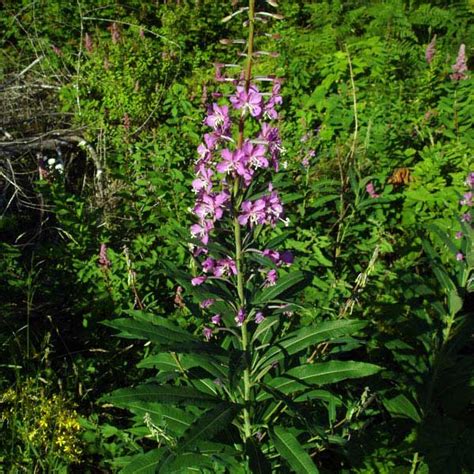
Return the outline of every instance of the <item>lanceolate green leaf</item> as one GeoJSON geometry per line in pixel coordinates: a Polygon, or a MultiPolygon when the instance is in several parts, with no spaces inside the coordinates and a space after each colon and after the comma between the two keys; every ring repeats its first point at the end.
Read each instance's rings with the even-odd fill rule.
{"type": "Polygon", "coordinates": [[[313,345],[356,332],[366,326],[368,322],[356,320],[339,320],[324,322],[316,326],[305,327],[290,334],[272,344],[268,351],[259,361],[258,366],[267,365],[280,360],[287,355],[295,354],[313,345]]]}
{"type": "Polygon", "coordinates": [[[303,448],[295,436],[288,431],[281,427],[277,426],[270,434],[273,443],[278,452],[287,462],[292,471],[298,474],[316,474],[319,472],[308,453],[303,448]]]}
{"type": "Polygon", "coordinates": [[[180,404],[192,404],[204,407],[213,406],[223,401],[219,399],[190,387],[182,387],[166,385],[146,384],[134,388],[122,389],[117,390],[104,397],[103,400],[123,408],[127,408],[129,403],[134,403],[137,401],[143,401],[163,403],[180,404]]]}
{"type": "Polygon", "coordinates": [[[232,405],[225,403],[227,404],[221,404],[210,410],[205,413],[193,423],[183,435],[181,439],[178,443],[178,451],[184,451],[198,445],[200,440],[208,440],[218,433],[227,428],[241,409],[238,405],[232,405]]]}
{"type": "Polygon", "coordinates": [[[275,285],[264,289],[255,297],[254,304],[259,305],[273,300],[279,296],[283,292],[296,285],[305,279],[304,273],[300,271],[296,271],[283,276],[278,281],[275,285]]]}
{"type": "MultiPolygon", "coordinates": [[[[285,394],[288,394],[310,388],[315,385],[323,385],[338,382],[347,379],[363,377],[372,375],[381,370],[381,367],[367,363],[351,361],[331,361],[329,362],[317,363],[313,365],[304,365],[291,369],[280,377],[277,377],[268,382],[268,386],[285,394]]],[[[256,399],[259,400],[269,398],[269,394],[263,393],[256,399]]]]}
{"type": "Polygon", "coordinates": [[[168,371],[176,371],[187,370],[198,367],[207,371],[207,372],[215,377],[224,378],[226,377],[228,368],[224,365],[225,358],[214,355],[210,356],[205,354],[181,354],[162,353],[158,354],[152,355],[142,360],[138,365],[138,367],[143,368],[155,367],[161,370],[168,371]]]}
{"type": "Polygon", "coordinates": [[[120,471],[120,474],[155,474],[158,463],[160,459],[163,455],[165,451],[164,447],[159,449],[156,449],[144,454],[140,454],[134,457],[134,458],[125,468],[120,471]]]}

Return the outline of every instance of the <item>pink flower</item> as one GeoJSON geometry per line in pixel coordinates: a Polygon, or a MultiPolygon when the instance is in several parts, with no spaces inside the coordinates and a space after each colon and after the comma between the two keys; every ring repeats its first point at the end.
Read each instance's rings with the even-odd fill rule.
{"type": "Polygon", "coordinates": [[[233,105],[235,109],[243,109],[244,112],[248,111],[252,117],[258,117],[262,114],[263,100],[262,96],[259,92],[256,86],[252,85],[249,88],[248,93],[243,86],[237,86],[237,91],[235,95],[230,97],[230,100],[233,105]]]}
{"type": "Polygon", "coordinates": [[[200,306],[202,309],[206,309],[208,308],[214,304],[215,300],[211,298],[203,300],[200,304],[200,306]]]}
{"type": "Polygon", "coordinates": [[[456,232],[455,237],[456,239],[460,239],[464,236],[463,235],[462,231],[457,231],[459,232],[456,232]]]}
{"type": "Polygon", "coordinates": [[[212,329],[208,327],[204,327],[203,332],[204,338],[205,336],[206,341],[209,341],[211,338],[213,333],[212,329]]]}
{"type": "Polygon", "coordinates": [[[464,255],[460,252],[459,251],[456,255],[456,260],[459,261],[463,261],[464,259],[464,255]]]}
{"type": "Polygon", "coordinates": [[[369,182],[366,186],[366,191],[372,199],[373,198],[378,198],[381,196],[375,192],[374,186],[372,182],[369,182]]]}
{"type": "Polygon", "coordinates": [[[196,238],[200,238],[201,242],[206,246],[209,241],[209,233],[214,227],[213,221],[204,220],[197,224],[193,224],[191,227],[191,235],[196,238]]]}
{"type": "Polygon", "coordinates": [[[249,223],[251,228],[256,224],[260,224],[264,223],[265,219],[265,212],[266,204],[264,200],[260,199],[253,202],[249,201],[244,201],[241,206],[242,212],[238,217],[238,220],[241,225],[246,225],[249,223]]]}
{"type": "Polygon", "coordinates": [[[220,325],[221,323],[221,318],[220,314],[216,314],[211,318],[211,322],[216,325],[220,325]]]}
{"type": "Polygon", "coordinates": [[[198,166],[196,172],[199,177],[192,181],[192,185],[194,192],[199,192],[204,191],[208,193],[212,190],[213,184],[211,178],[214,173],[211,169],[207,168],[202,164],[198,166]]]}
{"type": "Polygon", "coordinates": [[[219,277],[227,277],[233,275],[237,275],[237,270],[235,261],[231,257],[226,257],[226,258],[218,260],[214,269],[214,276],[219,277]]]}
{"type": "Polygon", "coordinates": [[[265,286],[273,286],[275,285],[277,280],[278,280],[278,274],[276,270],[275,269],[271,269],[273,270],[268,271],[265,281],[265,286]]]}
{"type": "Polygon", "coordinates": [[[457,81],[467,79],[467,75],[466,72],[468,71],[466,55],[465,54],[465,45],[461,43],[456,61],[456,63],[452,66],[453,74],[450,75],[450,77],[453,81],[457,81]]]}
{"type": "Polygon", "coordinates": [[[218,194],[208,193],[203,192],[200,197],[200,199],[197,203],[194,209],[194,212],[201,220],[210,219],[214,221],[222,218],[226,204],[230,199],[230,195],[228,191],[225,190],[218,194]]]}
{"type": "Polygon", "coordinates": [[[191,284],[194,286],[198,286],[203,284],[207,279],[207,276],[203,275],[201,276],[196,277],[191,280],[191,284]]]}
{"type": "Polygon", "coordinates": [[[208,115],[204,120],[204,124],[205,124],[211,127],[215,130],[218,130],[222,132],[226,131],[229,127],[231,123],[230,121],[229,114],[228,106],[220,106],[216,103],[214,103],[211,110],[208,115]]]}
{"type": "Polygon", "coordinates": [[[262,312],[257,312],[255,316],[255,323],[258,324],[259,324],[264,321],[265,317],[262,312]]]}
{"type": "Polygon", "coordinates": [[[84,39],[84,46],[87,52],[92,53],[93,51],[93,43],[91,38],[89,34],[87,33],[86,32],[84,39]]]}
{"type": "Polygon", "coordinates": [[[209,273],[213,271],[215,267],[216,263],[216,261],[212,258],[209,257],[203,261],[202,264],[203,271],[206,273],[209,273]]]}
{"type": "Polygon", "coordinates": [[[465,182],[466,186],[473,187],[474,187],[474,172],[470,172],[467,177],[465,182]]]}
{"type": "Polygon", "coordinates": [[[107,255],[107,247],[105,243],[100,244],[99,261],[99,265],[104,268],[108,268],[112,265],[107,255]]]}
{"type": "Polygon", "coordinates": [[[472,219],[470,213],[464,213],[461,217],[461,221],[466,223],[470,223],[472,219]]]}
{"type": "Polygon", "coordinates": [[[254,145],[247,140],[242,147],[242,151],[245,155],[245,163],[248,163],[250,167],[255,169],[264,168],[268,168],[269,164],[268,160],[265,156],[266,151],[266,147],[262,145],[254,145]]]}
{"type": "Polygon", "coordinates": [[[428,45],[425,52],[425,57],[428,64],[431,64],[432,61],[436,52],[435,46],[436,44],[436,36],[435,34],[433,38],[431,41],[428,45]]]}
{"type": "Polygon", "coordinates": [[[240,308],[235,318],[235,322],[236,322],[238,327],[242,326],[242,325],[245,320],[245,315],[246,317],[244,310],[241,308],[240,308]]]}
{"type": "Polygon", "coordinates": [[[473,205],[473,194],[472,192],[468,192],[463,195],[464,199],[460,201],[460,205],[465,205],[469,207],[472,207],[473,205]]]}

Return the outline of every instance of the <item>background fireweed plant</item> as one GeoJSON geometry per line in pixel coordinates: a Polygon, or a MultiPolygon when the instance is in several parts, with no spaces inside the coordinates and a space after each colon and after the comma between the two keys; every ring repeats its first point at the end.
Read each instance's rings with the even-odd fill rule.
{"type": "MultiPolygon", "coordinates": [[[[317,323],[294,330],[297,315],[306,310],[291,298],[306,280],[304,272],[288,270],[294,260],[292,254],[284,249],[285,233],[280,227],[288,226],[278,188],[279,158],[283,151],[277,123],[282,81],[274,76],[253,74],[254,58],[265,53],[256,49],[259,39],[253,28],[257,19],[281,19],[280,14],[255,10],[255,0],[250,0],[248,7],[241,8],[225,20],[247,14],[248,38],[234,42],[245,45],[245,64],[242,71],[236,64],[217,64],[216,78],[222,85],[222,90],[213,94],[216,101],[209,108],[204,124],[208,129],[199,148],[195,167],[196,177],[192,184],[197,199],[193,211],[196,221],[191,228],[191,242],[196,274],[190,276],[171,270],[189,298],[189,309],[204,322],[192,332],[185,331],[164,318],[139,311],[130,311],[130,317],[108,323],[126,337],[137,337],[154,342],[154,350],[139,365],[157,368],[158,372],[153,380],[133,388],[117,390],[105,398],[115,406],[129,409],[142,418],[148,437],[155,439],[158,447],[125,461],[124,472],[180,472],[188,466],[214,472],[273,472],[289,467],[296,472],[319,472],[313,458],[333,440],[335,430],[351,418],[347,411],[338,424],[336,419],[344,409],[344,401],[319,387],[345,380],[373,375],[381,369],[376,365],[348,360],[351,348],[357,347],[357,340],[348,337],[365,327],[366,322],[347,319],[317,323]],[[327,431],[323,425],[321,409],[332,426],[327,431]]],[[[365,406],[362,394],[359,415],[365,406]]]]}

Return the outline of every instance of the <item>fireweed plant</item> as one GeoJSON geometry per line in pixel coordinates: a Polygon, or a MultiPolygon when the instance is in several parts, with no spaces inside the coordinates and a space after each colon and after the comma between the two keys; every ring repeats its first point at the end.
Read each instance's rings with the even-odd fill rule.
{"type": "Polygon", "coordinates": [[[326,430],[315,421],[324,409],[332,424],[343,426],[354,409],[320,386],[375,374],[380,368],[372,364],[346,360],[355,340],[347,337],[365,327],[366,322],[343,319],[295,329],[298,313],[305,310],[290,299],[306,280],[302,272],[289,270],[294,256],[284,248],[285,233],[277,229],[288,225],[275,177],[280,172],[279,159],[283,149],[276,121],[282,99],[280,92],[283,81],[273,76],[253,76],[253,60],[263,52],[255,50],[255,19],[281,18],[276,13],[255,10],[255,0],[250,0],[248,7],[242,8],[226,19],[247,15],[248,38],[236,42],[245,45],[245,64],[241,71],[236,65],[217,65],[216,78],[224,92],[215,92],[204,121],[207,130],[199,147],[192,187],[196,197],[191,245],[196,272],[193,277],[174,271],[174,275],[184,289],[184,297],[190,299],[188,306],[203,322],[196,335],[179,328],[165,318],[136,311],[130,313],[133,318],[116,320],[109,324],[129,337],[138,337],[152,341],[157,348],[140,366],[158,368],[157,377],[151,382],[132,389],[117,390],[106,398],[115,405],[130,409],[145,420],[151,436],[157,440],[157,448],[133,459],[125,469],[129,473],[147,463],[161,473],[199,466],[217,473],[227,468],[234,472],[272,472],[290,467],[295,472],[319,472],[312,456],[327,448],[333,429],[326,430]],[[342,360],[336,360],[330,348],[335,346],[342,360]]]}

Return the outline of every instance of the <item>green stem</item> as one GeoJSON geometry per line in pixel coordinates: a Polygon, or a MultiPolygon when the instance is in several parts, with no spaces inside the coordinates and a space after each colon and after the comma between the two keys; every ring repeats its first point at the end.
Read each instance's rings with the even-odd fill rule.
{"type": "MultiPolygon", "coordinates": [[[[244,407],[243,411],[244,423],[244,441],[248,440],[252,435],[252,426],[249,406],[251,399],[251,392],[250,369],[251,354],[247,326],[247,321],[244,320],[241,327],[241,339],[242,349],[245,353],[246,362],[243,374],[244,388],[243,399],[244,397],[244,407]]],[[[245,309],[244,276],[243,267],[242,238],[241,227],[238,221],[238,212],[235,208],[234,218],[235,254],[236,258],[237,278],[237,289],[240,308],[245,309]]],[[[245,72],[245,87],[248,92],[251,80],[254,37],[255,0],[249,0],[249,9],[248,14],[249,26],[247,48],[247,62],[245,72]]],[[[234,182],[233,193],[235,207],[240,206],[239,191],[240,180],[237,177],[234,182]]],[[[244,139],[244,116],[241,116],[239,126],[238,149],[242,146],[244,139]]]]}

